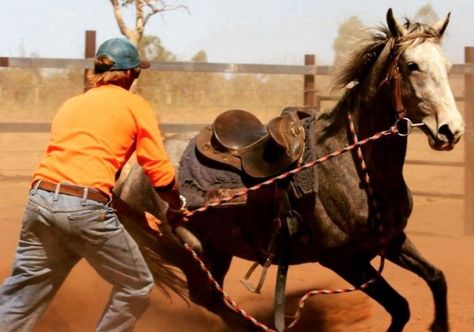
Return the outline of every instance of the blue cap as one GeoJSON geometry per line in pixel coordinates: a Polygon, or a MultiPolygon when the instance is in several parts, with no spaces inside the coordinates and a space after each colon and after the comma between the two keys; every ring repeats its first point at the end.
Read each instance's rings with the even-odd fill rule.
{"type": "Polygon", "coordinates": [[[97,51],[96,56],[97,57],[104,55],[107,55],[111,60],[115,62],[110,70],[123,70],[135,68],[137,67],[145,69],[150,67],[150,63],[148,61],[140,59],[138,52],[135,46],[127,40],[123,38],[112,38],[102,43],[97,51]]]}

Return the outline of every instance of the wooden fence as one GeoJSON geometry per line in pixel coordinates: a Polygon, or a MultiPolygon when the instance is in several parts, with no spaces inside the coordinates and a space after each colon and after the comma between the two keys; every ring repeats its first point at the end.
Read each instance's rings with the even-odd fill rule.
{"type": "MultiPolygon", "coordinates": [[[[457,64],[453,66],[450,75],[464,75],[465,96],[456,97],[456,101],[464,102],[466,133],[464,137],[465,153],[463,162],[451,162],[415,160],[407,160],[407,164],[422,165],[459,167],[464,169],[464,194],[449,194],[426,192],[413,192],[418,195],[457,198],[464,199],[464,234],[474,236],[474,113],[470,110],[474,110],[474,47],[465,47],[465,64],[457,64]]],[[[304,75],[304,83],[302,89],[302,100],[304,106],[317,106],[321,101],[335,100],[336,96],[316,96],[316,75],[328,75],[333,68],[329,66],[317,66],[315,55],[306,55],[304,65],[273,65],[251,64],[206,63],[184,62],[152,62],[150,70],[186,72],[237,73],[271,74],[304,75]]],[[[95,31],[86,31],[86,42],[85,59],[26,58],[10,57],[0,57],[0,67],[31,68],[41,68],[84,69],[85,72],[93,66],[93,58],[95,51],[95,31]]],[[[50,123],[10,123],[0,122],[0,133],[11,132],[49,132],[50,123]]],[[[168,125],[164,124],[161,129],[165,132],[197,131],[203,125],[168,125]]]]}

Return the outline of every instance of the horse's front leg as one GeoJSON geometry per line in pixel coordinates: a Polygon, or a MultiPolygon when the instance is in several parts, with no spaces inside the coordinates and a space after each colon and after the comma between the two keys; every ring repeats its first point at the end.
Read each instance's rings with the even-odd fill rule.
{"type": "Polygon", "coordinates": [[[366,288],[363,291],[372,298],[384,307],[387,312],[391,315],[391,323],[387,330],[389,332],[402,332],[410,317],[410,312],[408,302],[396,290],[392,288],[382,276],[378,274],[376,270],[372,267],[368,261],[364,261],[348,258],[350,259],[339,259],[335,261],[327,262],[321,261],[322,264],[334,271],[347,281],[356,287],[360,286],[370,280],[375,278],[375,281],[366,288]]]}
{"type": "Polygon", "coordinates": [[[404,233],[396,246],[391,248],[386,254],[387,259],[404,268],[420,276],[428,285],[434,297],[435,313],[435,317],[430,329],[433,331],[440,332],[449,331],[447,303],[447,284],[443,272],[427,261],[419,252],[413,243],[408,238],[404,233]]]}

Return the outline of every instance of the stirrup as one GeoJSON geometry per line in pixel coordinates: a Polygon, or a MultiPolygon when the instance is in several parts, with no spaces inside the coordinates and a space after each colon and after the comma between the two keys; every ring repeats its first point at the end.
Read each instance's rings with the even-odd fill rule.
{"type": "Polygon", "coordinates": [[[254,262],[245,275],[243,279],[240,280],[243,285],[251,292],[259,294],[261,293],[261,289],[264,283],[265,279],[268,269],[271,265],[271,261],[268,257],[264,265],[263,264],[261,273],[257,286],[254,286],[252,282],[249,280],[251,276],[255,270],[260,264],[258,262],[254,262]]]}

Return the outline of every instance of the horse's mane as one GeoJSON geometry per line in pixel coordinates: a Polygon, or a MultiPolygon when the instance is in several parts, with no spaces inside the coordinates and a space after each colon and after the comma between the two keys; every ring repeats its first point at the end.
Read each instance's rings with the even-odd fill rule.
{"type": "Polygon", "coordinates": [[[377,80],[369,80],[374,83],[380,83],[379,79],[385,76],[383,70],[387,67],[388,61],[392,59],[405,51],[408,47],[420,44],[430,38],[434,38],[436,42],[439,42],[440,37],[437,31],[429,25],[418,22],[413,23],[405,17],[404,27],[407,33],[400,37],[394,36],[387,26],[383,26],[373,29],[371,35],[367,38],[360,41],[361,46],[351,53],[341,67],[336,69],[334,77],[334,88],[342,88],[353,82],[363,83],[371,75],[376,75],[377,80]]]}

